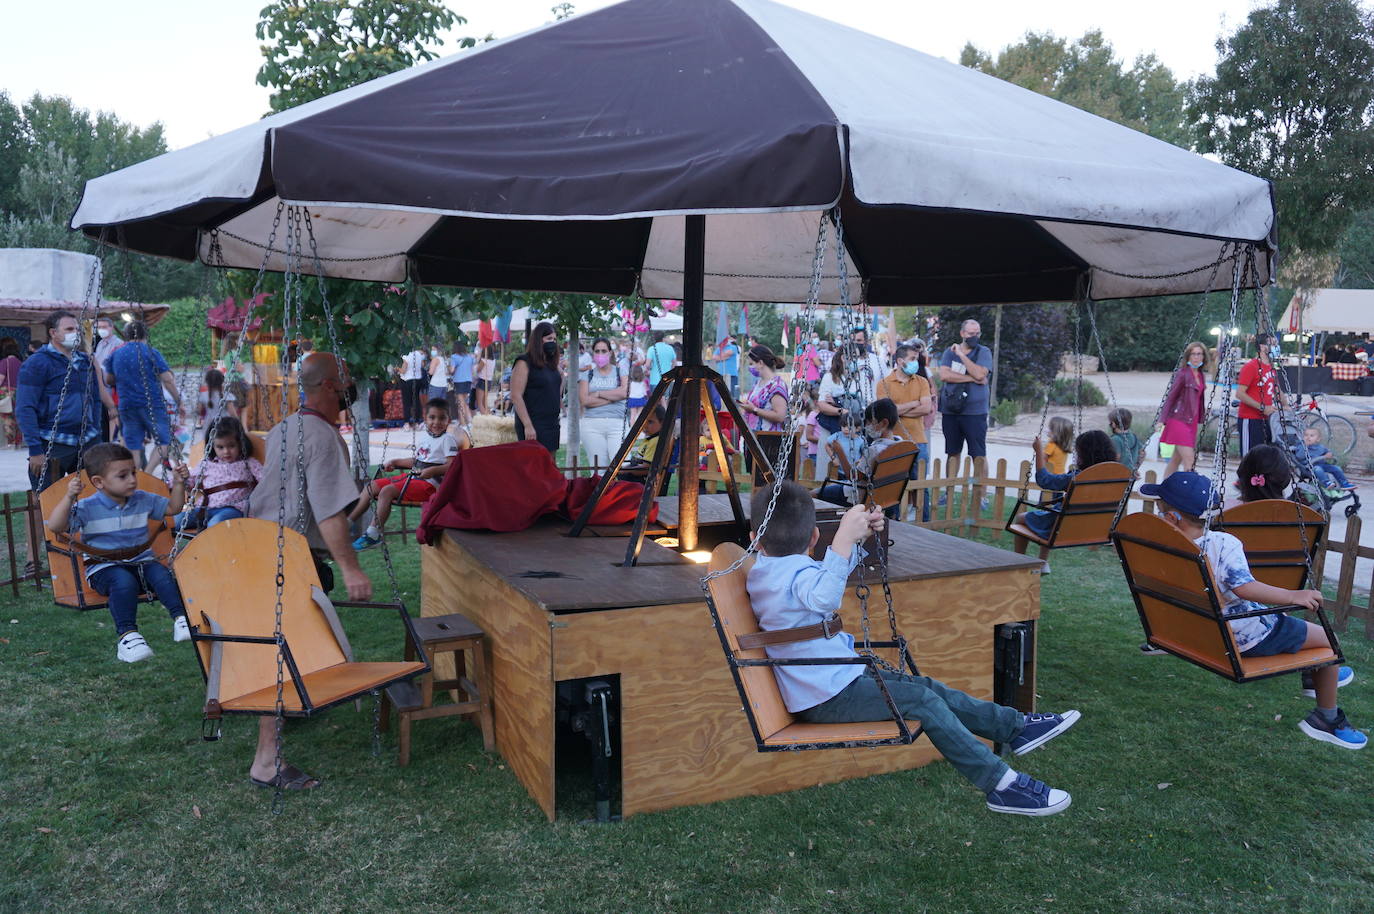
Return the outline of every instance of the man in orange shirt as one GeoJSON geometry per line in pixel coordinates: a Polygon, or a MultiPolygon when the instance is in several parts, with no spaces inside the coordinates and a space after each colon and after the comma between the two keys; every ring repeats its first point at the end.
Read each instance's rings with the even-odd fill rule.
{"type": "MultiPolygon", "coordinates": [[[[917,459],[913,464],[911,479],[923,479],[929,459],[929,447],[923,417],[934,410],[933,392],[928,380],[922,373],[925,367],[920,353],[912,345],[902,344],[897,347],[894,358],[894,370],[878,382],[876,392],[878,399],[889,398],[896,404],[899,420],[899,433],[906,439],[917,444],[918,452],[917,459]]],[[[923,500],[923,520],[929,520],[929,503],[923,500]]],[[[914,520],[915,500],[918,493],[912,492],[911,512],[914,520]]]]}
{"type": "Polygon", "coordinates": [[[1257,356],[1243,367],[1237,379],[1239,402],[1238,419],[1241,456],[1257,445],[1273,443],[1268,418],[1278,410],[1275,404],[1275,373],[1271,348],[1275,344],[1271,334],[1261,333],[1256,339],[1258,349],[1257,356]]]}

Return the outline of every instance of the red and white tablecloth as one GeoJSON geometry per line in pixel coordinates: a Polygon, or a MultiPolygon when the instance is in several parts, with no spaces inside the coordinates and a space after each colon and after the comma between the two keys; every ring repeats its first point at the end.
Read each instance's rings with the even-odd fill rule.
{"type": "Polygon", "coordinates": [[[1339,363],[1330,365],[1333,380],[1352,381],[1363,379],[1369,375],[1369,370],[1367,365],[1359,363],[1339,363]]]}

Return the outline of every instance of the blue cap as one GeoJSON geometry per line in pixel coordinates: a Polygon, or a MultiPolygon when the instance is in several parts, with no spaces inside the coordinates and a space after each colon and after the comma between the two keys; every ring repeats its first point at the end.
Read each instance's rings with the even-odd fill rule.
{"type": "Polygon", "coordinates": [[[1195,472],[1179,471],[1170,475],[1158,484],[1145,484],[1140,487],[1140,492],[1144,495],[1157,497],[1185,514],[1201,517],[1217,504],[1209,478],[1195,472]]]}

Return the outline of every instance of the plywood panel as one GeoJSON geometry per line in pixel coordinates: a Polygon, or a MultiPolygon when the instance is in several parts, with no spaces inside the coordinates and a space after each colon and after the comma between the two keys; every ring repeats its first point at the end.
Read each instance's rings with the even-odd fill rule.
{"type": "MultiPolygon", "coordinates": [[[[550,820],[554,818],[554,696],[548,614],[501,579],[448,536],[442,537],[437,547],[421,547],[422,575],[421,616],[434,616],[460,612],[482,628],[487,637],[493,697],[493,719],[498,750],[550,820]]],[[[453,675],[451,660],[447,671],[436,666],[435,674],[441,678],[453,675]]]]}
{"type": "MultiPolygon", "coordinates": [[[[940,757],[924,738],[911,747],[759,753],[704,602],[557,616],[554,626],[554,677],[560,679],[621,674],[623,811],[624,815],[745,795],[767,794],[923,765],[940,757]]],[[[993,626],[1003,622],[1031,620],[1039,616],[1039,577],[1030,571],[1003,571],[990,574],[893,584],[894,602],[900,630],[913,641],[921,671],[986,700],[992,697],[993,626]]],[[[874,640],[886,640],[889,630],[880,588],[875,587],[870,609],[874,640]]],[[[842,611],[851,630],[858,631],[859,610],[852,590],[842,611]]]]}

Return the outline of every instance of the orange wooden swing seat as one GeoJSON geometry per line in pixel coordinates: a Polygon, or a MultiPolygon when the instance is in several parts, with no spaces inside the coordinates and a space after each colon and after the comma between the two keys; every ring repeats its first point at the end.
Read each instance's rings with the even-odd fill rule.
{"type": "Polygon", "coordinates": [[[1284,499],[1266,499],[1232,506],[1220,514],[1213,526],[1237,537],[1242,543],[1252,574],[1264,584],[1299,591],[1307,586],[1310,569],[1326,532],[1327,523],[1320,513],[1308,506],[1284,499]]]}
{"type": "Polygon", "coordinates": [[[918,453],[918,447],[914,442],[900,441],[883,449],[874,463],[871,474],[865,477],[855,472],[842,448],[834,451],[836,467],[846,478],[827,478],[822,485],[833,483],[855,488],[855,502],[886,510],[902,503],[918,453]]]}
{"type": "Polygon", "coordinates": [[[1047,536],[1039,536],[1027,526],[1015,521],[1022,508],[1048,510],[1048,504],[1030,502],[1024,493],[1018,498],[1010,513],[1005,529],[1015,536],[1014,551],[1024,554],[1031,543],[1038,544],[1042,560],[1051,549],[1108,544],[1111,540],[1112,527],[1121,504],[1129,496],[1135,481],[1132,472],[1121,463],[1110,461],[1094,465],[1076,474],[1058,501],[1052,528],[1047,536]]]}
{"type": "MultiPolygon", "coordinates": [[[[746,578],[754,560],[752,556],[735,571],[710,580],[707,585],[707,602],[755,739],[756,747],[760,752],[899,745],[909,745],[921,734],[920,722],[904,720],[885,686],[878,680],[893,716],[889,720],[822,724],[799,721],[785,706],[772,668],[779,666],[862,664],[870,674],[878,665],[873,657],[795,660],[769,659],[763,647],[742,648],[741,640],[760,631],[746,588],[746,578]]],[[[745,553],[738,544],[724,543],[714,548],[708,568],[712,573],[726,569],[745,553]]],[[[874,648],[899,649],[897,642],[871,642],[874,648]]]]}
{"type": "MultiPolygon", "coordinates": [[[[222,714],[275,714],[279,672],[275,633],[278,528],[274,522],[244,517],[225,521],[200,533],[176,556],[175,567],[201,669],[207,683],[205,719],[214,721],[222,714]]],[[[332,603],[323,592],[307,542],[301,534],[290,528],[283,530],[281,645],[282,706],[285,716],[303,717],[430,671],[426,661],[356,662],[335,610],[336,606],[396,610],[408,642],[423,659],[411,620],[403,606],[389,603],[332,603]]]]}
{"type": "MultiPolygon", "coordinates": [[[[58,605],[83,610],[105,608],[109,601],[92,588],[86,577],[86,568],[92,561],[129,559],[151,547],[157,559],[163,560],[172,552],[173,536],[164,519],[149,520],[147,541],[133,549],[112,551],[86,546],[79,537],[54,532],[44,524],[45,544],[53,587],[53,600],[58,605]]],[[[46,519],[66,493],[71,474],[46,486],[40,496],[41,515],[46,519]]],[[[170,492],[162,481],[140,470],[137,474],[139,489],[168,498],[170,492]]],[[[96,491],[86,471],[80,471],[86,487],[78,498],[88,497],[96,491]]],[[[145,602],[155,599],[151,594],[143,594],[140,599],[145,602]]]]}
{"type": "Polygon", "coordinates": [[[1296,653],[1250,658],[1237,649],[1228,620],[1279,612],[1302,612],[1302,606],[1276,606],[1224,616],[1217,597],[1220,592],[1208,560],[1193,542],[1160,517],[1142,512],[1129,515],[1120,520],[1112,536],[1148,641],[1171,654],[1235,682],[1247,682],[1293,672],[1310,670],[1344,661],[1339,646],[1323,609],[1315,611],[1332,647],[1304,649],[1296,653]]]}

